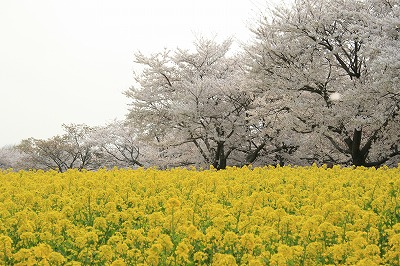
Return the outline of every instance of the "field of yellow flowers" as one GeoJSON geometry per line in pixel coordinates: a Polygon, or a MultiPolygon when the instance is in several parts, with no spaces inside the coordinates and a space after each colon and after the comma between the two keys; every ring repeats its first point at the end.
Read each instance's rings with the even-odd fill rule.
{"type": "Polygon", "coordinates": [[[183,169],[159,170],[154,169],[81,171],[72,170],[62,173],[51,171],[0,171],[0,265],[383,265],[400,265],[400,168],[331,168],[311,166],[299,167],[229,168],[220,172],[213,169],[200,171],[183,169]]]}

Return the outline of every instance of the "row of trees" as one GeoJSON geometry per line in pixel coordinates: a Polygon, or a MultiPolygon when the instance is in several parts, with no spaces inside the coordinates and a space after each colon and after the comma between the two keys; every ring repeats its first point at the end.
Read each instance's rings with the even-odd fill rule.
{"type": "Polygon", "coordinates": [[[27,139],[17,147],[35,168],[56,168],[61,171],[72,167],[93,169],[103,166],[131,167],[156,165],[160,167],[189,166],[213,166],[221,170],[228,165],[263,164],[290,164],[331,163],[347,165],[368,166],[392,165],[398,162],[400,135],[399,117],[400,105],[400,4],[398,0],[296,0],[290,7],[276,9],[273,13],[261,18],[252,30],[254,37],[251,43],[244,44],[242,51],[235,53],[231,50],[232,40],[220,42],[202,38],[197,39],[192,50],[165,50],[151,55],[135,54],[135,62],[141,70],[135,74],[136,84],[125,93],[132,101],[126,120],[103,127],[93,128],[82,125],[65,126],[65,134],[46,140],[27,139]]]}
{"type": "Polygon", "coordinates": [[[400,10],[399,1],[391,0],[334,0],[324,1],[298,0],[288,8],[276,9],[272,15],[261,19],[253,31],[255,37],[253,42],[244,46],[244,53],[229,55],[230,41],[226,41],[221,44],[202,39],[197,40],[194,51],[183,50],[165,51],[149,56],[138,54],[135,61],[145,68],[137,77],[138,85],[126,93],[133,100],[128,119],[140,127],[149,142],[154,141],[167,150],[177,152],[171,156],[183,162],[185,158],[222,168],[227,164],[259,163],[264,164],[308,164],[313,162],[365,166],[379,166],[385,163],[395,163],[399,158],[400,62],[400,10]]]}
{"type": "Polygon", "coordinates": [[[25,169],[55,169],[62,172],[72,168],[93,170],[103,167],[111,168],[115,166],[120,167],[130,167],[143,166],[138,159],[141,153],[140,147],[140,143],[136,138],[136,130],[129,125],[121,121],[115,121],[103,127],[92,127],[82,124],[63,125],[64,133],[45,140],[32,138],[22,140],[20,144],[15,146],[3,147],[0,151],[0,163],[2,168],[25,169]]]}

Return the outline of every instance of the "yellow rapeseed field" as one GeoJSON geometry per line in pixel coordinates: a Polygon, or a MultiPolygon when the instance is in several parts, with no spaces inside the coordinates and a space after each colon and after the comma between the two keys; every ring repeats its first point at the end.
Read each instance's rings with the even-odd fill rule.
{"type": "Polygon", "coordinates": [[[81,171],[71,170],[64,173],[53,171],[0,171],[0,265],[370,265],[400,265],[400,168],[331,168],[311,166],[299,167],[229,168],[220,172],[213,169],[200,171],[183,169],[161,170],[154,169],[81,171]]]}

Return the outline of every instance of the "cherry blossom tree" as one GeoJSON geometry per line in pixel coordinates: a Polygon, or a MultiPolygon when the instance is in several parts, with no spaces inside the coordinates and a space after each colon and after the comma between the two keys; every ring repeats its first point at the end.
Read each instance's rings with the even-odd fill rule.
{"type": "Polygon", "coordinates": [[[95,156],[94,155],[96,148],[96,146],[91,136],[92,128],[83,124],[72,124],[68,125],[63,125],[65,133],[62,135],[57,135],[46,140],[31,138],[22,140],[17,149],[26,157],[28,164],[25,168],[45,169],[43,170],[54,169],[63,172],[69,169],[76,168],[80,170],[85,169],[94,169],[98,168],[94,160],[95,156]]]}
{"type": "Polygon", "coordinates": [[[175,161],[173,166],[198,164],[199,166],[212,165],[216,168],[221,169],[226,168],[228,158],[231,164],[237,164],[242,163],[246,152],[246,141],[248,140],[246,112],[251,100],[241,88],[244,82],[243,73],[238,56],[229,56],[232,40],[227,40],[219,44],[213,40],[198,38],[193,51],[189,50],[178,49],[174,52],[168,50],[148,56],[138,53],[135,60],[143,68],[142,72],[136,75],[137,85],[133,87],[125,94],[133,100],[128,118],[132,124],[141,129],[142,136],[146,136],[148,142],[152,142],[159,147],[159,157],[167,157],[170,162],[175,161]]]}
{"type": "Polygon", "coordinates": [[[94,132],[91,137],[95,139],[97,148],[95,155],[99,165],[110,168],[113,167],[140,167],[144,166],[146,162],[144,158],[144,154],[148,149],[146,144],[140,142],[137,136],[137,130],[132,124],[125,121],[114,121],[104,126],[95,128],[94,132]]]}
{"type": "Polygon", "coordinates": [[[399,156],[400,125],[399,121],[400,99],[399,79],[400,73],[400,6],[398,0],[366,0],[362,1],[344,0],[295,0],[292,6],[275,10],[273,16],[263,18],[253,30],[255,37],[254,42],[246,48],[249,57],[248,64],[249,76],[252,83],[251,90],[257,97],[253,109],[249,112],[252,120],[265,123],[264,131],[277,132],[300,147],[297,151],[298,157],[307,160],[329,161],[360,166],[379,166],[399,156]]]}
{"type": "Polygon", "coordinates": [[[18,170],[22,169],[22,165],[21,164],[25,159],[23,155],[15,146],[11,145],[6,145],[8,146],[1,147],[0,150],[0,169],[9,169],[18,170]]]}

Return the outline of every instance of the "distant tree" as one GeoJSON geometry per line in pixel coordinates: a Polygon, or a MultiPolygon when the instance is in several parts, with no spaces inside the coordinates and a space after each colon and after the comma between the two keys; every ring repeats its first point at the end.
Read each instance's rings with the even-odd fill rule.
{"type": "Polygon", "coordinates": [[[32,168],[43,169],[55,169],[62,172],[72,168],[83,169],[93,169],[99,167],[94,162],[94,152],[96,148],[91,137],[92,128],[88,126],[71,124],[72,125],[63,125],[65,132],[66,133],[60,136],[55,136],[46,140],[31,138],[23,140],[21,142],[17,147],[22,153],[26,155],[32,168]]]}
{"type": "Polygon", "coordinates": [[[31,138],[25,139],[17,146],[20,151],[26,155],[29,159],[28,161],[32,168],[48,170],[51,169],[56,169],[61,172],[63,172],[68,169],[72,167],[74,160],[75,159],[70,157],[66,150],[69,149],[66,138],[60,136],[56,136],[46,140],[31,138]]]}
{"type": "Polygon", "coordinates": [[[118,167],[141,167],[145,164],[142,152],[147,150],[146,145],[138,140],[136,128],[131,124],[124,121],[115,121],[103,127],[97,127],[94,134],[92,137],[96,140],[98,148],[96,155],[99,162],[102,166],[111,167],[117,166],[118,167]]]}
{"type": "Polygon", "coordinates": [[[398,0],[367,0],[363,1],[343,0],[296,0],[291,7],[277,9],[272,17],[264,17],[253,30],[256,38],[246,49],[250,58],[248,62],[250,79],[253,83],[251,90],[257,97],[253,110],[249,112],[252,120],[267,125],[264,129],[279,133],[299,147],[297,151],[298,157],[307,160],[323,160],[360,166],[378,166],[389,162],[399,156],[400,130],[400,92],[399,88],[400,66],[400,4],[398,0]]]}
{"type": "Polygon", "coordinates": [[[24,158],[22,154],[17,150],[15,146],[9,145],[5,146],[0,148],[0,169],[7,169],[20,170],[22,166],[21,167],[21,162],[24,158]]]}
{"type": "Polygon", "coordinates": [[[133,102],[128,116],[129,121],[140,130],[141,137],[147,137],[147,141],[158,147],[159,160],[165,155],[174,166],[195,164],[204,165],[212,165],[219,170],[226,167],[230,158],[232,164],[243,164],[248,140],[248,123],[246,119],[246,111],[251,101],[247,94],[240,88],[244,83],[243,71],[238,56],[228,56],[232,41],[227,40],[219,44],[214,41],[201,38],[195,42],[195,51],[178,49],[174,52],[166,50],[150,56],[146,56],[140,53],[136,54],[135,62],[142,66],[143,71],[136,76],[137,85],[132,87],[126,94],[133,102]]]}
{"type": "Polygon", "coordinates": [[[95,169],[99,167],[98,163],[96,161],[95,155],[98,149],[97,144],[93,136],[94,128],[83,124],[71,124],[67,125],[63,125],[65,133],[63,136],[67,139],[68,147],[66,151],[74,161],[73,165],[71,165],[71,168],[86,169],[95,169]]]}

